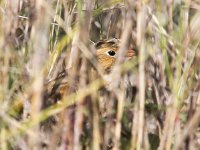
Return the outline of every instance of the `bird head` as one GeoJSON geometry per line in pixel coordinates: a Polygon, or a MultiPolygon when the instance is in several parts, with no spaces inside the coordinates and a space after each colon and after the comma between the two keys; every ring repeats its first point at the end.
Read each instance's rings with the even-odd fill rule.
{"type": "MultiPolygon", "coordinates": [[[[100,65],[106,72],[111,70],[110,69],[115,65],[113,64],[115,64],[119,49],[120,40],[113,38],[114,39],[105,40],[97,42],[95,46],[96,46],[97,51],[96,52],[97,58],[100,65]]],[[[125,55],[125,57],[129,59],[133,57],[136,54],[134,50],[130,49],[129,51],[128,49],[125,55]]]]}

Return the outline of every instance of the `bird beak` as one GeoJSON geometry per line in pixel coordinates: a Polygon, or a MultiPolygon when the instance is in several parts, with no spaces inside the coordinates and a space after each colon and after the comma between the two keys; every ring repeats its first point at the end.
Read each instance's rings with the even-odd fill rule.
{"type": "Polygon", "coordinates": [[[135,52],[133,49],[129,49],[131,50],[128,50],[126,55],[125,56],[129,58],[133,58],[131,57],[135,56],[136,53],[135,52]]]}

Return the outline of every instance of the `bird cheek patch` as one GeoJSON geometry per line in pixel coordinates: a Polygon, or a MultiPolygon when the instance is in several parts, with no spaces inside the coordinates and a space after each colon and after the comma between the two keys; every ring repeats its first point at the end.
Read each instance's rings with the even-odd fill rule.
{"type": "Polygon", "coordinates": [[[100,65],[105,71],[110,69],[114,64],[114,58],[110,57],[105,57],[101,60],[100,65]]]}

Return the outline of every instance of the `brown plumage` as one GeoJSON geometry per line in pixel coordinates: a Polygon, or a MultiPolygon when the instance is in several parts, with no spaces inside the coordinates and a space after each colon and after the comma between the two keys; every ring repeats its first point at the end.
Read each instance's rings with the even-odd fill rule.
{"type": "MultiPolygon", "coordinates": [[[[97,42],[96,45],[97,50],[96,54],[99,64],[104,70],[104,71],[108,71],[108,70],[112,69],[113,65],[114,66],[119,49],[120,40],[118,39],[112,38],[114,39],[105,40],[97,42]]],[[[134,50],[130,49],[131,50],[127,50],[127,52],[125,56],[125,57],[130,58],[132,58],[136,54],[134,50]]]]}

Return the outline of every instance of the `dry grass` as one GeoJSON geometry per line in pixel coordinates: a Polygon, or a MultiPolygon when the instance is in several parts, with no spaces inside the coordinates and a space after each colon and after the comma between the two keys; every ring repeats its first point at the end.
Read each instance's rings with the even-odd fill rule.
{"type": "Polygon", "coordinates": [[[200,134],[199,130],[200,118],[200,112],[199,107],[200,99],[200,4],[197,0],[151,1],[93,0],[67,0],[0,0],[0,150],[53,149],[92,149],[96,150],[119,149],[125,150],[132,149],[143,150],[152,149],[166,150],[173,149],[200,149],[200,134]],[[119,54],[115,66],[109,75],[110,79],[109,83],[105,83],[103,72],[98,66],[95,55],[95,48],[93,42],[112,37],[120,38],[121,42],[119,54]],[[60,101],[58,91],[67,90],[60,87],[50,94],[51,87],[67,81],[69,88],[60,101]],[[138,55],[131,61],[125,61],[123,56],[129,47],[137,49],[138,55]],[[54,82],[60,73],[66,77],[54,82]]]}

